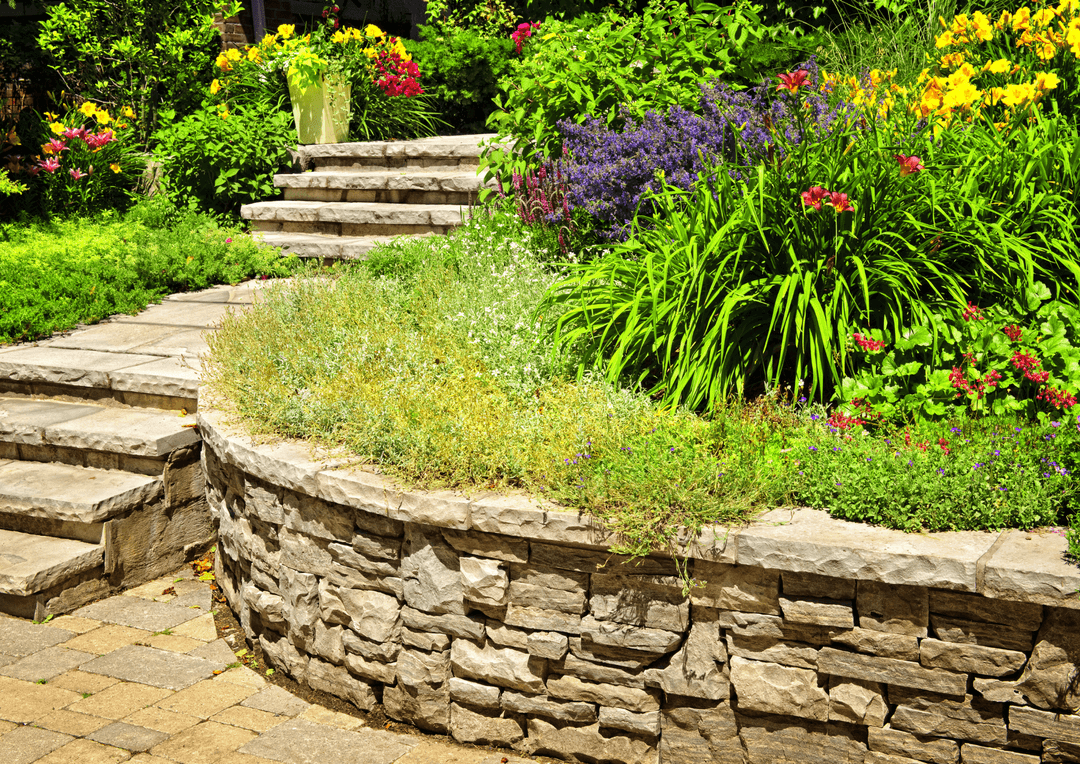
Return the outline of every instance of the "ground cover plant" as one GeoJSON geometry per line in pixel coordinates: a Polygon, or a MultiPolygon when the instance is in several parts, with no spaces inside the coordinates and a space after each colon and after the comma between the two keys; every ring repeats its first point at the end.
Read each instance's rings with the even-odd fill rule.
{"type": "Polygon", "coordinates": [[[31,340],[120,313],[135,313],[170,293],[204,288],[217,283],[234,283],[259,275],[285,276],[296,268],[295,260],[282,259],[276,251],[258,246],[238,228],[221,226],[212,217],[189,211],[178,212],[162,197],[135,206],[124,215],[104,213],[93,221],[78,218],[26,224],[0,223],[0,344],[31,340]]]}

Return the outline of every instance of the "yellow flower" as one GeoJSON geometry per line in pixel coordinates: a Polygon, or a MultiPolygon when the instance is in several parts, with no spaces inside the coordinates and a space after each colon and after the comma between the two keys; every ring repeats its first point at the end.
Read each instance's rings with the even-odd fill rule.
{"type": "Polygon", "coordinates": [[[49,128],[54,134],[59,135],[67,130],[66,126],[63,123],[56,121],[49,123],[49,128]]]}
{"type": "Polygon", "coordinates": [[[935,39],[935,48],[942,49],[956,44],[956,39],[950,31],[945,31],[935,39]]]}
{"type": "Polygon", "coordinates": [[[59,120],[59,116],[55,113],[51,112],[44,112],[44,116],[47,120],[51,122],[55,122],[59,120]]]}
{"type": "Polygon", "coordinates": [[[380,28],[373,24],[368,24],[365,28],[365,32],[366,36],[374,38],[378,38],[384,36],[385,34],[380,28]]]}
{"type": "Polygon", "coordinates": [[[1055,73],[1049,72],[1038,72],[1035,76],[1034,86],[1040,91],[1045,91],[1055,89],[1058,85],[1061,79],[1055,73]]]}
{"type": "Polygon", "coordinates": [[[362,50],[363,54],[370,59],[374,59],[378,57],[378,52],[373,48],[369,47],[362,50]]]}
{"type": "Polygon", "coordinates": [[[1056,16],[1056,11],[1051,8],[1043,8],[1038,10],[1031,19],[1031,23],[1036,26],[1043,27],[1047,26],[1056,16]]]}
{"type": "Polygon", "coordinates": [[[227,57],[224,53],[220,53],[217,57],[215,62],[217,67],[222,70],[226,70],[226,71],[230,69],[230,65],[229,61],[227,57]]]}
{"type": "Polygon", "coordinates": [[[1071,24],[1065,36],[1065,43],[1070,46],[1070,50],[1076,57],[1080,58],[1080,26],[1074,27],[1071,24]]]}
{"type": "Polygon", "coordinates": [[[1006,94],[1002,101],[1008,106],[1013,106],[1024,105],[1031,101],[1035,94],[1034,86],[1030,84],[1014,84],[1008,86],[1006,94]]]}
{"type": "Polygon", "coordinates": [[[965,57],[964,51],[956,51],[942,56],[940,60],[940,67],[944,69],[950,69],[955,68],[963,64],[965,57]]]}
{"type": "Polygon", "coordinates": [[[129,118],[135,118],[135,113],[131,106],[124,106],[121,111],[122,115],[129,118]]]}
{"type": "Polygon", "coordinates": [[[277,35],[272,33],[267,33],[264,37],[260,44],[263,48],[272,48],[276,44],[277,40],[277,35]]]}
{"type": "Polygon", "coordinates": [[[50,155],[54,153],[52,147],[49,143],[44,143],[46,144],[42,144],[41,149],[42,153],[46,155],[50,155]]]}
{"type": "Polygon", "coordinates": [[[972,22],[977,40],[984,42],[992,40],[993,36],[993,32],[991,24],[988,18],[982,12],[976,11],[973,15],[972,22]]]}
{"type": "Polygon", "coordinates": [[[1008,10],[1002,11],[1001,15],[995,25],[998,30],[1002,30],[1012,22],[1012,15],[1008,10]]]}
{"type": "Polygon", "coordinates": [[[230,63],[237,62],[241,60],[243,56],[241,52],[236,48],[231,48],[226,51],[225,55],[227,59],[230,63]]]}
{"type": "Polygon", "coordinates": [[[221,89],[221,85],[218,79],[214,78],[210,85],[210,94],[217,94],[221,89]]]}
{"type": "Polygon", "coordinates": [[[228,118],[229,112],[227,105],[219,111],[219,115],[223,120],[228,118]]]}
{"type": "Polygon", "coordinates": [[[342,30],[338,30],[333,34],[331,38],[332,42],[337,43],[343,43],[347,41],[347,38],[345,34],[342,30]]]}
{"type": "Polygon", "coordinates": [[[1010,61],[1006,59],[999,59],[995,61],[987,61],[981,71],[993,74],[1003,74],[1007,72],[1012,65],[1010,61]]]}
{"type": "Polygon", "coordinates": [[[1030,9],[1025,6],[1020,8],[1012,18],[1012,27],[1013,31],[1022,31],[1028,28],[1030,21],[1030,9]]]}
{"type": "Polygon", "coordinates": [[[111,163],[109,166],[112,171],[117,174],[121,172],[121,168],[119,164],[115,163],[111,163]]]}
{"type": "Polygon", "coordinates": [[[250,47],[247,52],[247,56],[248,60],[256,63],[261,60],[261,55],[260,51],[258,47],[250,47]]]}
{"type": "Polygon", "coordinates": [[[1068,15],[1071,16],[1075,15],[1080,8],[1080,0],[1061,0],[1056,10],[1059,16],[1064,16],[1068,15]]]}
{"type": "Polygon", "coordinates": [[[94,117],[98,124],[103,126],[109,124],[112,120],[111,115],[105,109],[100,109],[95,112],[94,117]]]}
{"type": "Polygon", "coordinates": [[[283,40],[290,38],[295,32],[295,25],[290,25],[282,24],[277,29],[277,33],[281,38],[283,40]]]}
{"type": "Polygon", "coordinates": [[[97,109],[96,105],[92,102],[86,101],[80,107],[78,111],[88,117],[93,116],[97,109]]]}

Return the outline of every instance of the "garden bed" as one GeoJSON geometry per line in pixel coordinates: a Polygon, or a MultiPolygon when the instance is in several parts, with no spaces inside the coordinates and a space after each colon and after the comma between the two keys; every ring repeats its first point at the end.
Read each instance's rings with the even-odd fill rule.
{"type": "Polygon", "coordinates": [[[699,585],[684,593],[677,560],[661,555],[630,561],[607,552],[608,536],[590,518],[522,496],[405,491],[373,470],[350,467],[348,456],[314,456],[306,443],[277,440],[255,444],[204,396],[199,412],[209,502],[219,528],[218,581],[250,639],[258,640],[269,661],[299,681],[369,709],[380,702],[388,716],[468,742],[497,744],[578,761],[650,761],[679,762],[711,757],[772,764],[778,756],[849,761],[939,749],[956,761],[1063,761],[1080,751],[1080,700],[1070,680],[1080,662],[1080,571],[1066,561],[1063,536],[1019,531],[915,534],[843,523],[812,510],[774,510],[746,527],[708,529],[696,538],[679,537],[687,571],[699,585]]]}

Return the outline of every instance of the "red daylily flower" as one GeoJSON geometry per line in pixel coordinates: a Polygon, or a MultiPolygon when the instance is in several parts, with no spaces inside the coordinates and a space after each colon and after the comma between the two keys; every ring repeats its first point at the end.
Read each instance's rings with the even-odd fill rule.
{"type": "Polygon", "coordinates": [[[830,193],[822,187],[814,186],[803,192],[802,191],[801,196],[804,206],[809,206],[816,210],[820,210],[823,202],[830,193]]]}
{"type": "Polygon", "coordinates": [[[925,169],[920,157],[912,155],[908,156],[902,154],[893,155],[900,165],[900,172],[901,178],[910,174],[919,172],[925,169]]]}
{"type": "Polygon", "coordinates": [[[776,90],[787,90],[793,93],[797,93],[798,89],[807,83],[809,74],[807,70],[801,69],[794,72],[780,74],[776,76],[782,81],[776,90]]]}
{"type": "Polygon", "coordinates": [[[853,207],[846,193],[836,192],[829,192],[829,199],[825,203],[833,207],[836,212],[853,211],[853,207]]]}

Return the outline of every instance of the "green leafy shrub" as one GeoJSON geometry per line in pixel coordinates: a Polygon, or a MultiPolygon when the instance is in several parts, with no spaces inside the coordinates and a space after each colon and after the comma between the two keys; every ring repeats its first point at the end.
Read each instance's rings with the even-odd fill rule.
{"type": "Polygon", "coordinates": [[[444,30],[437,27],[425,26],[420,28],[423,36],[420,41],[406,41],[405,45],[423,71],[425,89],[432,97],[432,104],[449,126],[450,132],[464,134],[484,132],[486,121],[494,109],[493,100],[498,92],[498,81],[508,73],[514,46],[508,35],[500,37],[489,37],[471,29],[444,30]]]}
{"type": "Polygon", "coordinates": [[[68,90],[118,113],[124,105],[135,109],[139,116],[136,133],[139,142],[145,142],[158,124],[160,108],[171,109],[182,115],[198,108],[210,78],[210,67],[219,46],[219,34],[212,21],[217,12],[227,18],[237,13],[240,6],[231,0],[195,0],[181,4],[156,0],[75,0],[49,6],[38,39],[39,48],[47,54],[51,66],[63,77],[68,90]]]}
{"type": "Polygon", "coordinates": [[[1066,530],[1066,537],[1070,556],[1077,562],[1080,562],[1080,511],[1077,511],[1071,516],[1069,525],[1066,530]]]}
{"type": "Polygon", "coordinates": [[[561,156],[561,146],[555,125],[565,118],[580,121],[591,115],[611,126],[621,125],[624,115],[640,119],[647,110],[662,110],[675,104],[692,109],[700,95],[697,85],[729,70],[735,53],[756,30],[757,18],[749,4],[739,3],[731,12],[701,1],[691,10],[688,5],[670,0],[652,0],[642,14],[625,17],[613,10],[586,15],[569,22],[548,18],[524,43],[521,56],[515,59],[509,74],[500,81],[501,95],[496,98],[497,111],[490,118],[488,126],[515,141],[518,156],[494,146],[485,154],[489,166],[506,180],[511,166],[537,158],[561,156]]]}
{"type": "Polygon", "coordinates": [[[999,305],[984,311],[971,304],[931,317],[933,332],[925,326],[906,327],[895,333],[873,332],[855,339],[865,352],[856,354],[856,373],[843,381],[839,394],[844,402],[859,401],[863,411],[869,406],[876,415],[890,420],[920,418],[1018,414],[1033,420],[1039,411],[1056,414],[1057,410],[1074,408],[1080,387],[1080,310],[1067,303],[1050,299],[1051,291],[1039,282],[1008,310],[999,305]]]}
{"type": "Polygon", "coordinates": [[[170,292],[200,289],[215,283],[234,283],[256,275],[284,275],[295,269],[295,258],[283,259],[276,250],[258,246],[236,228],[222,227],[210,217],[189,211],[176,211],[162,198],[145,201],[122,216],[105,213],[98,222],[74,219],[35,224],[6,224],[0,227],[0,343],[31,340],[118,313],[134,313],[170,292]]]}
{"type": "Polygon", "coordinates": [[[243,204],[270,199],[280,192],[273,186],[273,174],[287,161],[289,149],[297,144],[292,115],[278,108],[267,109],[252,105],[236,107],[232,112],[219,112],[217,108],[208,106],[159,130],[155,135],[156,142],[155,157],[161,162],[164,190],[177,205],[197,207],[202,210],[235,215],[243,204]]]}

